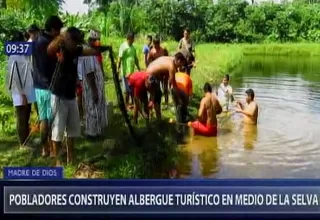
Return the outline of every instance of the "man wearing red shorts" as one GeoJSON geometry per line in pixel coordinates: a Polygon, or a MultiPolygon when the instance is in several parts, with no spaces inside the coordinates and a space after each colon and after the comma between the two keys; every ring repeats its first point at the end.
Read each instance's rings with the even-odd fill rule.
{"type": "Polygon", "coordinates": [[[148,123],[149,117],[148,98],[147,91],[151,88],[147,87],[152,83],[148,83],[150,77],[148,76],[150,75],[145,72],[135,72],[129,76],[128,81],[129,87],[131,91],[134,101],[134,111],[133,116],[135,123],[137,123],[138,115],[139,111],[142,115],[147,121],[148,123]],[[142,111],[142,104],[144,108],[144,111],[142,111]]]}
{"type": "Polygon", "coordinates": [[[194,135],[211,136],[217,136],[217,119],[216,115],[221,113],[222,112],[222,108],[217,99],[214,93],[212,93],[212,88],[210,84],[206,82],[203,89],[205,94],[201,101],[199,110],[198,115],[198,120],[195,121],[191,123],[191,127],[192,127],[194,131],[194,135]]]}

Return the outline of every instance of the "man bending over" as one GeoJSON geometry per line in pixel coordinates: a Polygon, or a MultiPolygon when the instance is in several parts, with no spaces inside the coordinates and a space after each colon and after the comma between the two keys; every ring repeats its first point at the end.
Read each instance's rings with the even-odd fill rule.
{"type": "Polygon", "coordinates": [[[169,77],[169,82],[172,86],[172,91],[174,95],[177,90],[177,84],[175,79],[175,75],[178,69],[185,65],[189,56],[189,52],[185,50],[180,50],[172,57],[168,56],[164,56],[160,57],[151,63],[148,67],[146,71],[150,76],[149,84],[150,83],[154,84],[148,86],[154,88],[151,93],[151,99],[154,104],[155,111],[158,119],[161,119],[161,110],[160,106],[161,102],[162,94],[160,86],[160,81],[165,77],[169,77]]]}
{"type": "Polygon", "coordinates": [[[148,124],[149,117],[148,98],[147,92],[149,88],[147,87],[153,83],[148,83],[149,78],[150,78],[148,74],[145,72],[135,72],[129,76],[128,81],[130,89],[130,92],[131,90],[134,101],[134,109],[133,118],[135,123],[137,124],[137,121],[139,112],[140,112],[142,116],[146,119],[148,124]],[[144,108],[144,111],[142,111],[142,104],[144,108]]]}

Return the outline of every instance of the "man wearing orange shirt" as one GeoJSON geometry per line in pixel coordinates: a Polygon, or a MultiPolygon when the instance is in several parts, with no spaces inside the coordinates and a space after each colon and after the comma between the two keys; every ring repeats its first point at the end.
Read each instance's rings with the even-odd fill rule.
{"type": "MultiPolygon", "coordinates": [[[[187,123],[188,107],[189,102],[189,98],[192,96],[193,90],[192,81],[190,77],[187,73],[181,72],[179,72],[175,74],[175,79],[178,87],[177,92],[174,96],[173,94],[173,99],[176,109],[176,119],[179,124],[187,123]]],[[[186,127],[184,126],[178,126],[181,128],[178,128],[180,133],[180,129],[186,127]]]]}

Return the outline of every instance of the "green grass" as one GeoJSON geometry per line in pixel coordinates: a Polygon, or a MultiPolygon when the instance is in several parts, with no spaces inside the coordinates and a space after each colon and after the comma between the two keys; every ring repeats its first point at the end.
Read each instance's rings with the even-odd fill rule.
{"type": "MultiPolygon", "coordinates": [[[[172,124],[168,123],[169,118],[174,118],[173,112],[169,109],[163,111],[163,122],[158,122],[152,121],[150,128],[146,128],[143,120],[139,121],[138,126],[135,126],[135,130],[140,138],[140,143],[135,143],[129,134],[121,115],[117,107],[117,101],[110,68],[110,63],[105,55],[105,69],[107,73],[106,90],[106,94],[107,100],[113,102],[115,111],[112,119],[112,123],[108,128],[103,139],[95,142],[90,142],[82,138],[77,141],[75,154],[76,158],[76,166],[65,166],[65,177],[72,178],[78,169],[78,164],[89,164],[93,170],[97,170],[101,172],[103,178],[167,178],[170,170],[176,166],[177,162],[182,159],[176,139],[175,129],[172,124]],[[115,145],[106,143],[110,139],[114,141],[115,145]]],[[[197,46],[197,67],[193,69],[192,74],[195,95],[190,105],[190,114],[195,115],[198,107],[201,94],[202,87],[205,82],[218,83],[221,79],[223,74],[228,73],[232,74],[232,70],[241,63],[242,57],[246,55],[296,55],[311,56],[320,55],[320,46],[315,44],[268,44],[258,45],[238,44],[231,45],[202,44],[197,46]]],[[[4,88],[5,62],[2,61],[0,69],[0,82],[1,86],[0,95],[0,171],[3,167],[10,166],[52,166],[54,161],[40,157],[39,153],[33,153],[23,150],[19,150],[17,139],[15,133],[15,118],[14,111],[11,100],[7,95],[4,88]]],[[[103,43],[112,44],[116,53],[123,40],[119,39],[103,39],[103,43]]],[[[173,55],[177,45],[177,42],[167,42],[163,44],[173,55]]],[[[139,40],[136,43],[137,50],[140,54],[142,50],[143,41],[139,40]]],[[[142,53],[140,59],[142,68],[144,68],[142,53]]],[[[33,123],[36,117],[33,115],[33,123]]]]}
{"type": "Polygon", "coordinates": [[[278,44],[273,43],[271,44],[255,44],[249,45],[247,44],[241,45],[243,52],[244,55],[265,55],[296,56],[319,56],[320,54],[320,45],[315,43],[302,43],[296,44],[292,43],[278,44]]]}

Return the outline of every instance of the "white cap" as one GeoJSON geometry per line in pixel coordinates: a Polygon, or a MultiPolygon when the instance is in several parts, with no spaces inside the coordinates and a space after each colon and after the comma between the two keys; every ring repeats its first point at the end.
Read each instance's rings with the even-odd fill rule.
{"type": "Polygon", "coordinates": [[[90,30],[89,34],[89,38],[96,39],[100,39],[100,32],[94,30],[90,30]]]}

